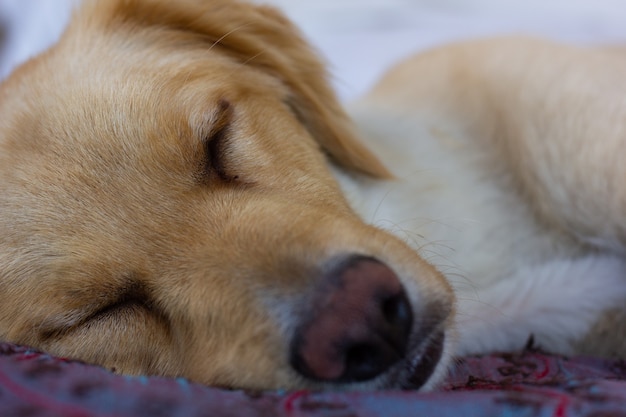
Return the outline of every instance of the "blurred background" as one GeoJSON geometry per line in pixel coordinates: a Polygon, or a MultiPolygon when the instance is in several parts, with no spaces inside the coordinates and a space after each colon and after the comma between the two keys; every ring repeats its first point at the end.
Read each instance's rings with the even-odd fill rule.
{"type": "MultiPolygon", "coordinates": [[[[329,63],[336,87],[344,100],[354,99],[368,88],[389,65],[414,52],[455,40],[513,33],[522,33],[582,44],[599,43],[626,43],[626,1],[622,0],[267,0],[255,2],[273,4],[279,7],[297,23],[329,63]]],[[[79,0],[0,0],[0,77],[6,76],[15,65],[48,46],[57,39],[67,20],[72,6],[79,0]]]]}

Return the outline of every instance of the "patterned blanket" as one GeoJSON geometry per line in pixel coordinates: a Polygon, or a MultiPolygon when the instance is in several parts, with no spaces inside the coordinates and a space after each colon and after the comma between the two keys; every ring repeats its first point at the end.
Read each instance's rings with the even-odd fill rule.
{"type": "Polygon", "coordinates": [[[345,417],[456,416],[470,417],[500,416],[517,417],[528,416],[573,417],[626,417],[626,362],[586,358],[567,358],[530,351],[517,354],[505,354],[461,359],[441,389],[434,392],[389,391],[340,393],[227,391],[195,384],[183,379],[120,376],[98,367],[54,357],[23,347],[0,342],[0,416],[52,416],[75,417],[173,416],[188,417],[200,416],[345,417]]]}

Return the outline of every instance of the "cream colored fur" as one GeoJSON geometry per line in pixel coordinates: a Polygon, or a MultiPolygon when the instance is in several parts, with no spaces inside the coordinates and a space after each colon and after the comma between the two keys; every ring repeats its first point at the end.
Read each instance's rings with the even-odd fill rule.
{"type": "MultiPolygon", "coordinates": [[[[626,234],[623,219],[626,197],[622,182],[626,175],[622,157],[626,149],[626,82],[622,81],[626,63],[621,48],[594,49],[569,46],[533,39],[507,38],[459,43],[416,56],[392,69],[372,92],[353,107],[352,115],[363,131],[369,145],[400,178],[391,184],[342,182],[365,219],[405,237],[421,255],[439,268],[453,285],[458,298],[459,353],[471,353],[522,348],[532,334],[538,347],[562,353],[574,353],[577,340],[600,324],[607,310],[624,307],[626,299],[626,267],[623,259],[626,234]]],[[[623,355],[626,351],[621,329],[615,328],[615,336],[586,341],[585,351],[623,355]]]]}

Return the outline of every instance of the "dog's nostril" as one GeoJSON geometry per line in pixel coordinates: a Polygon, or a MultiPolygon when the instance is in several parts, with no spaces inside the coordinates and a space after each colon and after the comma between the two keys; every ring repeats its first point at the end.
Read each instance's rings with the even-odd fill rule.
{"type": "Polygon", "coordinates": [[[344,376],[348,379],[356,381],[363,381],[373,378],[386,368],[386,362],[384,357],[375,345],[363,343],[351,347],[346,351],[344,376]]]}
{"type": "Polygon", "coordinates": [[[413,319],[410,303],[398,278],[390,268],[375,259],[363,257],[353,257],[323,278],[319,291],[314,298],[310,315],[304,319],[292,342],[291,361],[293,368],[307,378],[331,382],[350,382],[363,381],[374,378],[383,373],[405,356],[413,319]]]}
{"type": "Polygon", "coordinates": [[[404,292],[402,292],[386,299],[382,304],[382,310],[383,316],[386,322],[390,327],[390,332],[394,335],[393,339],[398,339],[397,345],[398,349],[404,349],[406,342],[405,337],[410,331],[412,323],[412,315],[410,303],[404,292]]]}

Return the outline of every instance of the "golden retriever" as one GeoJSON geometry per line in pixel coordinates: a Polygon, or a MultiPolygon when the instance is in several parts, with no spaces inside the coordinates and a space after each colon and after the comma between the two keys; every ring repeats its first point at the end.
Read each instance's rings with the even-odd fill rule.
{"type": "Polygon", "coordinates": [[[18,68],[0,87],[0,338],[109,367],[120,373],[179,376],[203,383],[236,388],[364,389],[394,387],[431,388],[443,377],[453,355],[522,348],[531,335],[539,346],[555,352],[624,355],[626,279],[622,256],[626,242],[626,198],[624,153],[626,145],[626,61],[618,50],[592,50],[519,39],[471,42],[439,49],[408,60],[391,71],[368,96],[351,107],[358,132],[329,87],[324,67],[291,23],[274,9],[231,0],[88,0],[77,12],[56,46],[18,68]]]}

